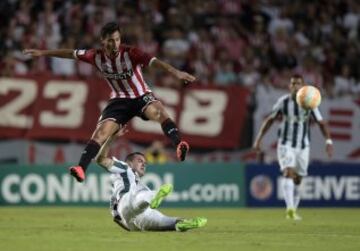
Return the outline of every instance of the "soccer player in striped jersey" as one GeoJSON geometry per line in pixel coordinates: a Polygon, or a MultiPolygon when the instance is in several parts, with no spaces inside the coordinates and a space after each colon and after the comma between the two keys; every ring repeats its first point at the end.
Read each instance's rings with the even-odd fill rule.
{"type": "Polygon", "coordinates": [[[271,114],[265,119],[255,140],[253,148],[260,152],[261,147],[261,141],[263,137],[272,125],[275,120],[281,118],[281,124],[278,132],[277,153],[279,165],[284,177],[282,186],[286,205],[286,217],[289,219],[299,220],[301,218],[296,211],[300,202],[300,198],[299,187],[301,183],[302,177],[307,175],[309,159],[309,151],[310,117],[312,117],[319,126],[321,131],[325,138],[325,150],[330,158],[333,153],[333,145],[327,125],[323,119],[321,114],[318,108],[311,110],[306,110],[300,107],[296,101],[296,92],[305,84],[301,75],[294,75],[290,80],[290,86],[289,84],[290,93],[279,98],[273,107],[271,114]]]}
{"type": "Polygon", "coordinates": [[[195,228],[203,227],[207,222],[206,218],[199,217],[191,219],[183,219],[176,217],[172,217],[166,216],[157,210],[164,198],[171,193],[173,188],[171,184],[163,184],[157,192],[152,191],[145,185],[141,182],[140,178],[145,174],[146,168],[146,160],[144,155],[139,152],[132,153],[127,156],[125,162],[118,160],[114,157],[109,157],[109,147],[114,139],[126,133],[126,128],[122,127],[117,134],[110,137],[102,147],[96,159],[97,163],[111,173],[111,178],[113,190],[112,196],[110,202],[110,207],[114,222],[126,230],[131,231],[186,231],[195,228]]]}
{"type": "Polygon", "coordinates": [[[101,40],[102,48],[85,50],[79,49],[66,49],[48,50],[26,49],[23,53],[38,57],[43,56],[76,59],[89,63],[99,70],[107,82],[111,90],[111,98],[100,116],[98,124],[91,138],[87,144],[83,152],[78,165],[70,168],[70,173],[80,182],[84,181],[86,170],[92,159],[94,159],[107,138],[115,133],[121,125],[124,125],[136,115],[146,120],[150,120],[158,122],[161,126],[165,135],[169,137],[176,149],[177,157],[180,161],[184,161],[189,148],[188,143],[181,140],[181,136],[176,125],[169,116],[161,102],[154,97],[150,89],[143,78],[142,71],[142,67],[148,66],[163,70],[180,80],[185,84],[195,81],[195,77],[185,72],[176,69],[170,65],[144,52],[137,48],[121,44],[121,37],[120,28],[118,24],[111,22],[102,27],[101,34],[101,40]]]}

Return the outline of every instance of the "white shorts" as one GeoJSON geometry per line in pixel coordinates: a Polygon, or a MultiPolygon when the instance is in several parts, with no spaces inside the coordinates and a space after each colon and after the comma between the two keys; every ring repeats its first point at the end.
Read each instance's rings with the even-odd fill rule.
{"type": "Polygon", "coordinates": [[[176,217],[169,217],[164,215],[157,210],[149,208],[149,204],[155,194],[155,192],[145,189],[142,187],[136,186],[135,188],[131,188],[130,191],[123,195],[119,202],[117,210],[118,214],[121,218],[121,222],[125,227],[131,231],[148,231],[167,230],[177,222],[178,218],[176,217]]]}
{"type": "Polygon", "coordinates": [[[294,148],[287,145],[278,144],[277,148],[277,152],[278,160],[280,167],[281,171],[284,171],[285,168],[294,168],[294,169],[298,175],[303,176],[307,176],[308,172],[309,156],[309,147],[306,147],[303,149],[294,148]]]}

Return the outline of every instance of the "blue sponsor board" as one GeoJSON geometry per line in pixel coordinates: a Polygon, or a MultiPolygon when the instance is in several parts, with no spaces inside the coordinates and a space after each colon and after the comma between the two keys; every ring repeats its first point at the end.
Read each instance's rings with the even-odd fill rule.
{"type": "MultiPolygon", "coordinates": [[[[319,207],[360,207],[360,165],[354,164],[343,164],[339,163],[327,164],[320,164],[314,163],[309,166],[309,175],[303,178],[301,186],[301,201],[300,206],[319,207]]],[[[274,207],[285,206],[281,185],[282,178],[278,164],[269,165],[251,164],[246,166],[245,174],[246,176],[246,200],[247,206],[258,207],[274,207]]]]}

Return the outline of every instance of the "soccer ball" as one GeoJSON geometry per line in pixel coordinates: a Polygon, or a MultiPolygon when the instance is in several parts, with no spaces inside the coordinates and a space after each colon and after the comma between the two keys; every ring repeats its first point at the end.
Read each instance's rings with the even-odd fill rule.
{"type": "Polygon", "coordinates": [[[296,100],[298,105],[304,109],[308,110],[309,109],[314,109],[318,107],[320,105],[321,101],[321,95],[319,90],[315,87],[310,85],[306,85],[299,89],[296,95],[296,100]]]}

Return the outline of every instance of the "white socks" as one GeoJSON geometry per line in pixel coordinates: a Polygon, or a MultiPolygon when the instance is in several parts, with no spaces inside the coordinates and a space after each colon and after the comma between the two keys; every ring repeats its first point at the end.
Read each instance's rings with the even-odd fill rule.
{"type": "Polygon", "coordinates": [[[290,178],[288,178],[284,177],[283,180],[283,184],[282,184],[284,196],[285,201],[287,209],[295,209],[294,200],[294,188],[295,186],[293,180],[290,178]]]}
{"type": "Polygon", "coordinates": [[[293,179],[284,177],[283,180],[282,186],[283,190],[284,198],[286,205],[287,209],[291,208],[296,210],[298,208],[300,201],[300,185],[295,185],[293,181],[293,179]]]}
{"type": "Polygon", "coordinates": [[[297,209],[299,205],[300,201],[300,185],[295,185],[294,188],[294,208],[297,209]]]}

